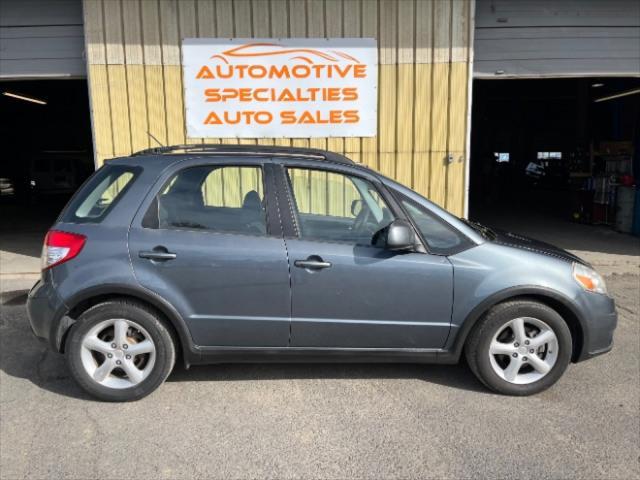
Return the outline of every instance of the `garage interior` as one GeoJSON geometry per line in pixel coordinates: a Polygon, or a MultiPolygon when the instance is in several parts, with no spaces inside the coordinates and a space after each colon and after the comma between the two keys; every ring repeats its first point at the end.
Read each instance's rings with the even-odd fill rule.
{"type": "Polygon", "coordinates": [[[3,160],[0,164],[0,207],[3,213],[2,232],[1,250],[12,254],[3,259],[2,272],[11,272],[14,261],[19,264],[20,271],[37,269],[37,259],[44,234],[69,198],[94,169],[90,114],[86,79],[72,80],[29,80],[0,82],[0,136],[3,140],[3,160]]]}
{"type": "Polygon", "coordinates": [[[640,78],[568,78],[564,79],[531,79],[475,80],[473,88],[470,181],[470,218],[486,224],[514,225],[578,223],[609,228],[631,234],[634,173],[640,171],[638,150],[640,146],[640,78]]]}
{"type": "Polygon", "coordinates": [[[39,274],[39,256],[44,235],[71,194],[94,169],[93,146],[84,50],[84,28],[81,0],[0,0],[0,135],[3,141],[3,159],[0,163],[0,207],[3,221],[0,226],[0,281],[5,282],[9,279],[39,274]]]}
{"type": "Polygon", "coordinates": [[[562,2],[531,0],[476,0],[469,177],[469,218],[486,225],[531,236],[577,252],[596,265],[631,264],[634,256],[640,255],[640,242],[629,233],[640,235],[640,195],[635,187],[640,173],[640,3],[622,0],[566,0],[562,2]],[[615,263],[610,254],[619,255],[615,263]]]}
{"type": "Polygon", "coordinates": [[[36,81],[8,81],[0,83],[0,128],[6,160],[0,164],[0,176],[6,185],[2,193],[3,199],[11,199],[17,204],[36,204],[40,207],[56,206],[65,201],[94,169],[89,103],[86,80],[40,80],[36,81]]]}

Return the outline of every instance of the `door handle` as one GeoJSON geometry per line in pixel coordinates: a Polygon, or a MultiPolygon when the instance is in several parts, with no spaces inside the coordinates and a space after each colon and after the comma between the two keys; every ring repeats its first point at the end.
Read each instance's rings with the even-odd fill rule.
{"type": "Polygon", "coordinates": [[[139,257],[141,258],[159,261],[163,261],[175,259],[177,256],[177,254],[170,252],[160,250],[142,251],[139,252],[139,257]]]}
{"type": "Polygon", "coordinates": [[[331,267],[333,265],[329,262],[325,262],[321,257],[313,255],[309,257],[305,260],[297,260],[293,263],[296,267],[308,269],[313,270],[318,270],[331,267]]]}

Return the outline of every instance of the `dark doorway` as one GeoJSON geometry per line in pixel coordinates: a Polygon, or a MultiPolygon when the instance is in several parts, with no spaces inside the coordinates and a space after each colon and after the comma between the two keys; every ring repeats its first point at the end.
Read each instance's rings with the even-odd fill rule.
{"type": "Polygon", "coordinates": [[[529,219],[567,221],[615,226],[615,196],[613,187],[599,192],[598,182],[605,182],[607,186],[631,183],[634,172],[640,172],[638,162],[640,142],[640,94],[631,92],[640,88],[640,78],[583,78],[579,79],[475,80],[473,88],[469,218],[491,225],[506,216],[517,217],[521,222],[529,219]]]}
{"type": "MultiPolygon", "coordinates": [[[[37,200],[41,197],[55,198],[63,201],[93,170],[93,156],[88,92],[86,80],[44,80],[40,81],[10,81],[0,83],[0,130],[3,141],[4,160],[0,164],[0,176],[13,184],[15,199],[20,202],[37,200]],[[50,171],[54,178],[46,179],[42,174],[50,171]],[[38,185],[36,176],[46,185],[38,185]]],[[[12,196],[5,192],[4,197],[12,196]]]]}
{"type": "Polygon", "coordinates": [[[94,170],[91,126],[87,80],[33,80],[29,81],[0,81],[0,137],[2,141],[2,160],[0,164],[0,207],[2,211],[2,241],[0,247],[4,255],[8,252],[35,257],[39,256],[43,236],[69,198],[79,186],[94,170]]]}

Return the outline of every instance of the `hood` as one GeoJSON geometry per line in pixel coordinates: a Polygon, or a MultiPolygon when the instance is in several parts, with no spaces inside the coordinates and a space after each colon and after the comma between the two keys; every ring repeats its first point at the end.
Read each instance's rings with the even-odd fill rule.
{"type": "Polygon", "coordinates": [[[553,257],[570,262],[576,262],[590,267],[590,265],[582,259],[571,253],[565,250],[550,244],[541,241],[517,234],[509,232],[493,229],[495,236],[494,243],[502,245],[525,250],[553,257]]]}

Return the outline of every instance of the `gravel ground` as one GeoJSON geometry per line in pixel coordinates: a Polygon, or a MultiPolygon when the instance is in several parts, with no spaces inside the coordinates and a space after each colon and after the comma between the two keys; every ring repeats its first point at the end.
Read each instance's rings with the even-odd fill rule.
{"type": "Polygon", "coordinates": [[[509,398],[488,393],[463,366],[375,365],[224,365],[176,370],[158,391],[140,402],[126,404],[101,404],[84,395],[69,377],[63,359],[36,341],[29,331],[24,306],[24,280],[5,281],[0,326],[0,441],[0,478],[14,478],[339,478],[608,478],[640,478],[640,350],[639,299],[640,275],[608,275],[608,286],[617,300],[620,318],[612,353],[572,366],[553,389],[531,398],[509,398]]]}

